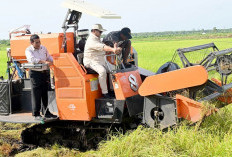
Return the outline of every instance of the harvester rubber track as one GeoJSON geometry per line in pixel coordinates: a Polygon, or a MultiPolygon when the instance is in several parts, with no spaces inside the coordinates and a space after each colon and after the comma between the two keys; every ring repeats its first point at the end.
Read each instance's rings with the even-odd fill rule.
{"type": "Polygon", "coordinates": [[[57,144],[70,148],[76,148],[80,150],[80,151],[84,151],[92,149],[96,149],[100,141],[104,139],[106,139],[109,134],[110,131],[121,130],[121,131],[126,129],[121,126],[122,125],[112,124],[105,124],[87,123],[85,124],[76,122],[72,122],[66,121],[67,122],[60,121],[56,122],[52,122],[43,124],[38,124],[26,129],[22,131],[21,135],[21,139],[23,143],[36,145],[37,146],[50,146],[56,144],[57,144]]]}

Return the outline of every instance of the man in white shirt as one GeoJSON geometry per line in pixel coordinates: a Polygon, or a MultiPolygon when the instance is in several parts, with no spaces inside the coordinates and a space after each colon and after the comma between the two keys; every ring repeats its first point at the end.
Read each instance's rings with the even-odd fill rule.
{"type": "Polygon", "coordinates": [[[102,26],[101,24],[96,24],[92,26],[92,27],[90,35],[87,40],[86,43],[84,51],[84,59],[83,61],[85,66],[94,70],[99,74],[99,81],[103,96],[103,97],[108,98],[110,98],[108,91],[106,79],[107,77],[107,72],[104,57],[106,51],[115,52],[113,53],[117,54],[121,52],[121,48],[117,48],[115,43],[114,48],[112,48],[104,44],[100,39],[100,37],[103,31],[106,31],[102,26]]]}
{"type": "MultiPolygon", "coordinates": [[[[43,120],[43,118],[40,114],[41,106],[41,101],[42,99],[44,109],[46,109],[48,105],[48,91],[49,69],[48,67],[52,64],[53,60],[52,56],[50,56],[46,48],[47,47],[42,46],[38,35],[35,34],[30,37],[31,46],[28,47],[25,52],[27,60],[29,63],[38,64],[47,64],[48,66],[45,66],[41,69],[32,69],[29,71],[31,83],[31,88],[32,88],[31,92],[32,104],[32,114],[35,118],[35,120],[43,120]]],[[[55,118],[58,116],[52,115],[48,109],[45,114],[46,119],[47,118],[55,118]]]]}

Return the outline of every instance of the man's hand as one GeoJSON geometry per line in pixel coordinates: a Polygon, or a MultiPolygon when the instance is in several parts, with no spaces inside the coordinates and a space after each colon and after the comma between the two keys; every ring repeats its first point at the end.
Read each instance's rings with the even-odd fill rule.
{"type": "Polygon", "coordinates": [[[45,65],[46,64],[49,66],[53,65],[53,63],[49,61],[45,61],[45,65]]]}
{"type": "Polygon", "coordinates": [[[53,65],[53,63],[49,61],[40,60],[39,63],[42,64],[47,64],[49,66],[53,65]]]}
{"type": "Polygon", "coordinates": [[[110,47],[111,46],[104,45],[103,50],[107,52],[110,51],[108,52],[112,52],[116,54],[122,53],[121,52],[122,50],[119,46],[118,48],[116,42],[114,45],[114,48],[110,47]]]}
{"type": "Polygon", "coordinates": [[[114,46],[114,53],[117,54],[121,53],[122,49],[123,48],[117,47],[117,43],[115,43],[114,46]]]}

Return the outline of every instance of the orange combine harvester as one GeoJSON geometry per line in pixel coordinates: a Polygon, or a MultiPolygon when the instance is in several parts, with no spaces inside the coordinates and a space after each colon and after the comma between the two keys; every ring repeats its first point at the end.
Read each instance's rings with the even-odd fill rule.
{"type": "Polygon", "coordinates": [[[232,68],[232,49],[228,49],[220,51],[213,43],[176,50],[183,64],[183,68],[179,68],[177,64],[170,62],[163,65],[156,74],[147,70],[138,67],[138,60],[137,53],[133,47],[128,61],[131,65],[124,66],[117,55],[109,54],[105,56],[105,61],[109,69],[108,79],[108,87],[112,98],[108,99],[102,98],[100,87],[98,81],[98,75],[95,71],[85,68],[83,64],[83,53],[78,46],[78,39],[88,35],[88,30],[78,30],[78,23],[83,12],[100,18],[113,19],[118,19],[120,16],[83,1],[77,0],[67,0],[62,4],[66,7],[69,8],[62,27],[64,33],[57,33],[39,34],[42,44],[48,49],[54,60],[54,64],[51,68],[51,87],[49,93],[49,108],[53,113],[57,113],[59,119],[46,119],[43,121],[38,121],[34,120],[31,114],[31,92],[30,79],[27,73],[28,69],[33,68],[41,68],[47,65],[39,64],[31,64],[27,63],[25,55],[25,50],[30,44],[30,34],[15,35],[12,32],[10,41],[11,47],[8,51],[8,80],[1,80],[0,111],[0,122],[23,123],[37,123],[37,125],[27,129],[22,132],[22,139],[24,143],[41,144],[40,140],[44,138],[47,143],[52,143],[51,137],[42,136],[47,128],[53,128],[51,133],[60,134],[58,141],[79,147],[87,148],[88,144],[93,143],[99,140],[99,134],[105,135],[104,131],[108,131],[115,126],[123,126],[123,128],[133,128],[142,123],[150,127],[157,127],[163,129],[176,125],[182,119],[186,119],[193,122],[196,122],[202,119],[205,115],[209,115],[218,108],[205,108],[203,102],[208,101],[217,100],[227,104],[232,102],[231,92],[232,83],[228,83],[227,77],[231,74],[232,68]],[[212,48],[212,51],[203,60],[197,63],[190,62],[186,56],[187,53],[212,48]],[[219,73],[221,77],[221,81],[215,79],[209,80],[208,75],[209,71],[215,71],[219,73]],[[98,135],[94,134],[92,140],[82,140],[89,133],[97,132],[98,135]],[[68,28],[73,28],[73,32],[67,32],[68,28]],[[105,130],[99,132],[95,130],[105,130]]]}

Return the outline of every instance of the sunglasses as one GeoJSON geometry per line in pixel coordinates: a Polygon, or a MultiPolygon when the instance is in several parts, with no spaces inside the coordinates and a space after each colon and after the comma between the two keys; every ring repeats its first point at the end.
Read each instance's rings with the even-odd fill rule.
{"type": "Polygon", "coordinates": [[[102,33],[102,31],[98,30],[97,30],[101,35],[102,33]]]}

